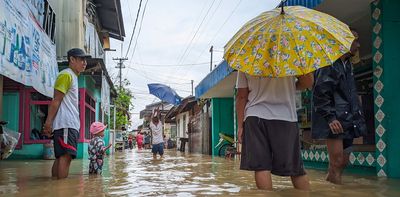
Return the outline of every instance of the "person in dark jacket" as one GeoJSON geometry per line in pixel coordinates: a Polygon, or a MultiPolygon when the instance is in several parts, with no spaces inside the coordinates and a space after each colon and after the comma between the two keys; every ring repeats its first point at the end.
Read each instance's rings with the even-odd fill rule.
{"type": "Polygon", "coordinates": [[[350,52],[341,57],[331,66],[325,67],[320,69],[315,72],[315,82],[313,87],[312,114],[312,137],[315,139],[326,139],[326,142],[329,155],[329,166],[326,180],[336,184],[341,184],[341,175],[349,160],[349,156],[352,150],[353,143],[353,139],[364,135],[366,131],[366,126],[357,92],[350,59],[359,50],[358,35],[355,31],[352,31],[356,38],[353,42],[351,46],[350,52]]]}

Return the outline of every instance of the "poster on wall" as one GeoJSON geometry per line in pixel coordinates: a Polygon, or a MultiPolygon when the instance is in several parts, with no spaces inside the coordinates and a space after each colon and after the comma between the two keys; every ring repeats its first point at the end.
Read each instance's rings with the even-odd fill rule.
{"type": "Polygon", "coordinates": [[[58,67],[56,57],[56,47],[38,23],[38,22],[30,11],[29,7],[24,1],[0,0],[0,74],[27,86],[31,86],[42,94],[53,98],[53,88],[54,82],[58,73],[58,67]]]}
{"type": "Polygon", "coordinates": [[[101,95],[101,106],[105,113],[105,114],[110,115],[110,86],[107,81],[105,76],[103,74],[102,78],[101,95]]]}

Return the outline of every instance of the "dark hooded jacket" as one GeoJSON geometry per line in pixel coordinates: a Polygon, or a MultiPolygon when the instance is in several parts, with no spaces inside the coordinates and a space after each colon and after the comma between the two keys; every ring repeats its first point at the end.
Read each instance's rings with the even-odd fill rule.
{"type": "Polygon", "coordinates": [[[352,69],[350,61],[343,62],[340,58],[331,66],[325,67],[320,69],[315,72],[315,80],[313,88],[312,103],[312,138],[317,139],[336,138],[349,139],[356,138],[366,134],[367,131],[364,117],[362,113],[360,102],[358,96],[352,69]],[[345,132],[341,134],[333,134],[330,129],[329,123],[337,119],[341,124],[345,132]]]}

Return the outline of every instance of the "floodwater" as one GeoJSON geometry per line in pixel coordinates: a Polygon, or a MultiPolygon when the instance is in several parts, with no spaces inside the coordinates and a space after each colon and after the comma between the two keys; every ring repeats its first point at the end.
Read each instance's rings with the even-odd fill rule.
{"type": "Polygon", "coordinates": [[[324,181],[325,171],[307,170],[312,186],[312,192],[299,191],[292,188],[290,179],[282,177],[273,177],[274,191],[267,191],[257,190],[254,183],[253,173],[239,170],[239,161],[203,155],[185,154],[170,150],[166,151],[164,160],[153,160],[152,155],[149,150],[138,151],[134,150],[127,150],[107,157],[103,169],[103,176],[88,176],[88,160],[73,160],[69,178],[62,180],[54,180],[50,179],[52,161],[46,160],[14,161],[0,161],[0,196],[125,196],[200,196],[219,195],[226,196],[230,195],[243,196],[294,196],[298,197],[305,196],[329,196],[333,197],[346,196],[356,197],[375,196],[400,196],[400,180],[379,179],[375,177],[365,177],[346,174],[344,178],[345,185],[337,186],[324,181]]]}

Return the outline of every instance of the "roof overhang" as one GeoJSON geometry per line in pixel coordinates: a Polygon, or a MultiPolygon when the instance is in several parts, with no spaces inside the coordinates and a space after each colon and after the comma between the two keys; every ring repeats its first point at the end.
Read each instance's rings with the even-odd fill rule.
{"type": "Polygon", "coordinates": [[[328,14],[340,20],[356,30],[359,34],[359,42],[361,43],[360,54],[360,58],[365,60],[371,57],[372,45],[372,35],[370,3],[371,3],[375,0],[287,0],[284,4],[290,6],[299,5],[314,9],[328,14]]]}
{"type": "Polygon", "coordinates": [[[112,38],[123,41],[125,36],[125,32],[122,14],[121,7],[121,1],[119,0],[94,0],[94,1],[96,5],[96,11],[102,28],[102,32],[107,32],[111,38],[112,38]]]}
{"type": "MultiPolygon", "coordinates": [[[[109,75],[103,60],[102,58],[87,58],[86,61],[87,61],[87,65],[85,71],[80,74],[83,75],[90,76],[94,79],[95,83],[95,86],[100,87],[101,87],[102,83],[102,75],[104,74],[108,83],[110,87],[110,96],[112,97],[116,97],[117,93],[113,83],[109,75]]],[[[59,63],[61,64],[60,65],[67,67],[68,67],[68,63],[67,61],[63,61],[59,63]]]]}
{"type": "Polygon", "coordinates": [[[314,8],[317,10],[326,13],[340,20],[356,30],[359,35],[359,41],[361,45],[360,50],[360,59],[367,59],[371,57],[372,49],[372,36],[371,13],[371,9],[370,5],[374,0],[323,0],[319,5],[314,8]]]}
{"type": "Polygon", "coordinates": [[[234,90],[236,82],[236,72],[230,67],[228,65],[226,61],[223,61],[210,73],[196,86],[195,91],[196,98],[216,98],[233,97],[234,93],[234,90]]]}

